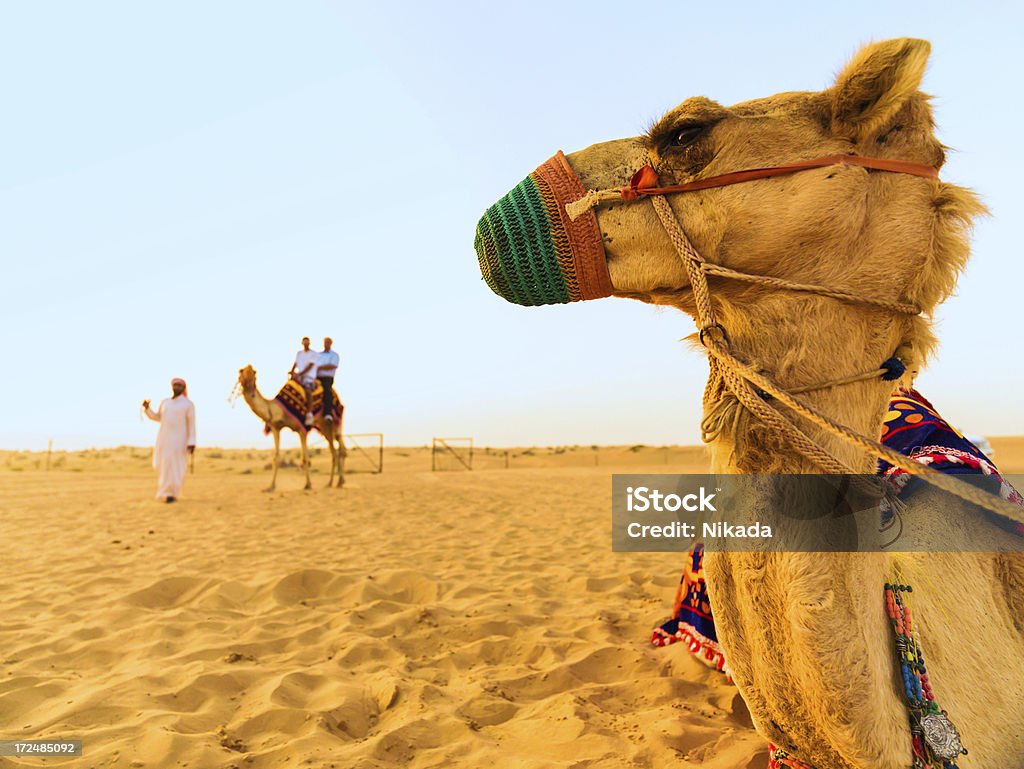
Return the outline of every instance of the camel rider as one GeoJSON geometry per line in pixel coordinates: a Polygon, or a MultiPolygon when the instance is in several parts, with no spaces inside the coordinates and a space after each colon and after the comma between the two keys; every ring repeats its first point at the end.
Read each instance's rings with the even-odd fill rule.
{"type": "Polygon", "coordinates": [[[324,349],[318,356],[317,378],[323,387],[323,412],[326,420],[333,421],[333,385],[335,376],[339,363],[339,355],[331,349],[333,341],[330,337],[324,337],[324,349]]]}
{"type": "Polygon", "coordinates": [[[312,426],[314,421],[312,411],[312,394],[317,378],[317,369],[319,353],[310,349],[310,340],[307,336],[301,339],[302,348],[296,355],[295,361],[289,374],[294,379],[304,388],[306,395],[306,412],[305,423],[307,427],[312,426]]]}

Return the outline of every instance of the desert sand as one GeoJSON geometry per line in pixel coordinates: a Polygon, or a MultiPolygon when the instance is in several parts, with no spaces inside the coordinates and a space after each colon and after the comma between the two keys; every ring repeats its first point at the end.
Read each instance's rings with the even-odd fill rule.
{"type": "MultiPolygon", "coordinates": [[[[768,753],[733,686],[678,645],[658,650],[648,645],[650,630],[668,616],[682,563],[675,554],[615,554],[610,551],[610,481],[612,472],[702,472],[708,467],[703,448],[638,447],[475,450],[473,471],[430,472],[429,448],[387,449],[384,474],[370,474],[367,459],[353,457],[345,489],[325,489],[327,456],[314,457],[316,490],[303,493],[301,472],[293,466],[282,470],[276,493],[266,494],[268,451],[201,449],[181,502],[157,503],[149,449],[129,448],[69,453],[0,452],[0,591],[0,739],[81,738],[83,758],[0,758],[0,766],[263,768],[268,767],[597,767],[763,768],[768,753]]],[[[1024,438],[991,441],[1006,473],[1024,469],[1024,438]]]]}
{"type": "MultiPolygon", "coordinates": [[[[617,555],[610,551],[610,475],[616,471],[697,471],[707,467],[702,448],[511,449],[506,471],[504,450],[476,450],[473,472],[430,472],[429,449],[388,449],[383,475],[353,472],[345,489],[303,491],[299,469],[283,469],[276,494],[265,494],[267,452],[200,450],[179,504],[157,503],[148,449],[123,449],[51,455],[13,452],[0,454],[0,537],[8,546],[0,567],[0,738],[82,738],[83,758],[1,759],[2,766],[51,765],[94,767],[624,767],[762,767],[767,753],[732,685],[677,646],[657,650],[647,645],[652,627],[667,618],[682,562],[672,554],[617,555]]],[[[318,486],[325,483],[326,455],[315,458],[318,486]]]]}

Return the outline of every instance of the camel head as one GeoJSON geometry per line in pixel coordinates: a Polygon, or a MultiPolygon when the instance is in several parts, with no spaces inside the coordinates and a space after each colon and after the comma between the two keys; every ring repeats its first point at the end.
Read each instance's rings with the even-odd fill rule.
{"type": "Polygon", "coordinates": [[[256,389],[256,371],[252,365],[247,365],[239,371],[238,384],[243,394],[250,395],[254,393],[256,389]]]}
{"type": "MultiPolygon", "coordinates": [[[[944,162],[944,149],[935,137],[929,98],[919,90],[930,50],[926,40],[896,39],[865,46],[827,88],[817,92],[789,92],[726,107],[704,96],[688,98],[655,122],[644,135],[602,143],[564,156],[559,153],[488,210],[478,224],[475,243],[484,277],[496,293],[519,304],[546,304],[613,295],[673,306],[696,316],[695,298],[685,266],[647,196],[627,199],[617,191],[637,183],[639,169],[650,164],[658,187],[681,185],[743,170],[771,168],[831,156],[854,156],[907,162],[939,170],[944,162]],[[583,208],[571,205],[586,191],[604,191],[583,208]]],[[[915,365],[934,347],[926,316],[951,293],[968,256],[968,231],[972,217],[985,209],[970,192],[933,178],[832,162],[823,167],[705,189],[667,194],[665,198],[686,236],[706,262],[750,275],[769,276],[919,308],[923,314],[900,314],[875,306],[712,275],[708,281],[716,318],[727,329],[734,352],[788,387],[808,386],[834,375],[869,370],[898,350],[914,350],[915,365]]],[[[872,398],[884,399],[894,382],[881,382],[872,398]]]]}
{"type": "MultiPolygon", "coordinates": [[[[963,229],[980,207],[969,193],[940,182],[852,166],[834,165],[789,175],[669,196],[669,200],[688,237],[706,260],[746,272],[783,277],[806,283],[823,282],[918,304],[927,313],[950,293],[967,252],[963,229]]],[[[727,107],[705,97],[688,98],[657,121],[644,135],[598,144],[566,156],[561,168],[531,174],[537,184],[517,187],[510,195],[520,199],[519,211],[573,201],[572,185],[589,191],[628,187],[634,174],[647,163],[655,167],[661,185],[672,185],[740,170],[773,167],[824,156],[855,155],[910,161],[940,168],[944,160],[943,147],[934,136],[929,98],[918,90],[931,47],[926,41],[900,38],[862,48],[827,90],[784,93],[727,107]]],[[[692,309],[687,274],[650,205],[642,199],[597,205],[594,215],[610,283],[606,293],[692,309]]],[[[508,283],[542,281],[548,276],[570,271],[581,255],[565,251],[566,227],[554,220],[545,232],[524,231],[544,219],[521,221],[524,232],[517,232],[513,216],[497,217],[498,209],[515,207],[516,200],[503,199],[486,213],[477,228],[476,245],[485,276],[498,293],[520,303],[553,303],[559,300],[529,302],[502,288],[508,283]],[[545,263],[529,249],[546,251],[551,258],[545,263]],[[551,242],[535,247],[533,237],[551,242]]],[[[722,301],[747,305],[763,293],[742,285],[722,286],[722,301]]],[[[558,209],[540,212],[558,220],[558,209]]],[[[564,275],[568,284],[581,276],[564,275]]]]}

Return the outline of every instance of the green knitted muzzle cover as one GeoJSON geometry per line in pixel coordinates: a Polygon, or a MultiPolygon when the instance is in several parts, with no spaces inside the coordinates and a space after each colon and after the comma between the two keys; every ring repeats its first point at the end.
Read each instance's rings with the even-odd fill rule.
{"type": "Polygon", "coordinates": [[[562,303],[610,296],[613,291],[596,216],[591,210],[571,221],[565,211],[566,204],[582,197],[585,193],[582,183],[570,166],[562,153],[558,152],[486,211],[477,225],[474,243],[483,277],[493,291],[510,302],[526,306],[562,303]]]}

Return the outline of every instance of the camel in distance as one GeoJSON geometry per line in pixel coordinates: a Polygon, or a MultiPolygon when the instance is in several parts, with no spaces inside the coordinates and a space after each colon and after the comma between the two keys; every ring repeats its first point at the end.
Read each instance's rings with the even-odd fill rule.
{"type": "MultiPolygon", "coordinates": [[[[312,489],[308,448],[308,431],[301,419],[291,413],[276,399],[267,399],[259,392],[256,382],[256,371],[250,364],[239,370],[237,386],[250,409],[262,420],[273,435],[274,441],[273,471],[270,486],[264,491],[273,492],[276,488],[276,481],[279,465],[281,429],[291,429],[300,437],[301,459],[305,474],[305,490],[312,489]]],[[[331,457],[331,472],[327,487],[333,487],[337,477],[337,487],[344,486],[344,467],[347,451],[342,436],[342,419],[326,420],[323,413],[316,413],[313,427],[320,430],[326,439],[331,457]]]]}

